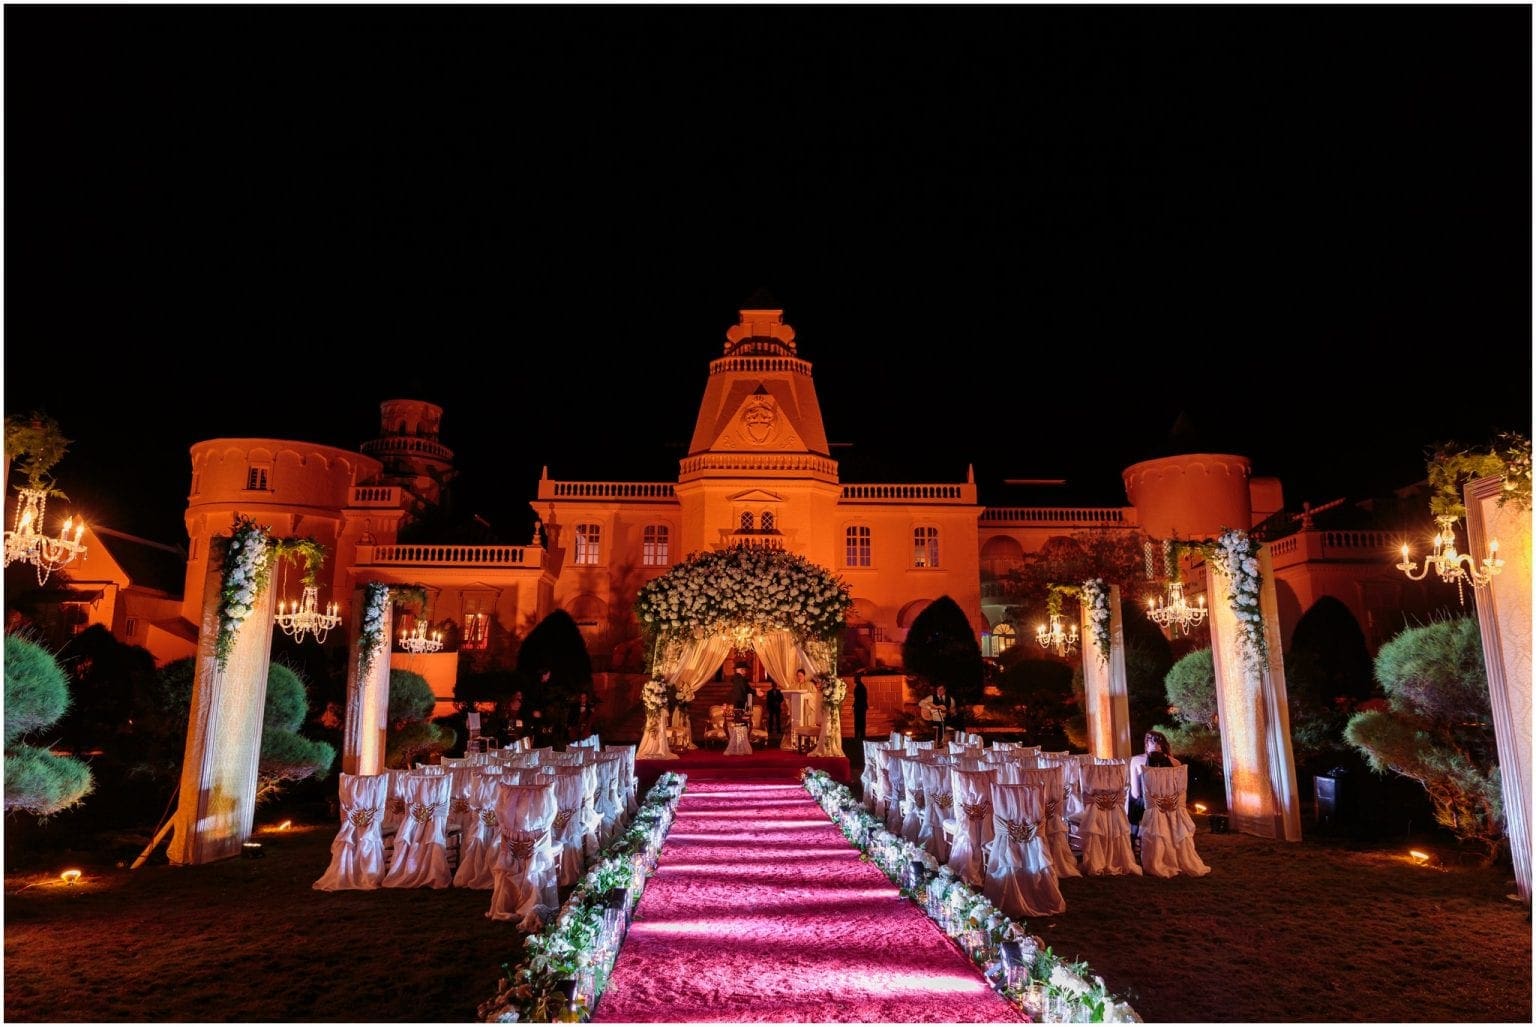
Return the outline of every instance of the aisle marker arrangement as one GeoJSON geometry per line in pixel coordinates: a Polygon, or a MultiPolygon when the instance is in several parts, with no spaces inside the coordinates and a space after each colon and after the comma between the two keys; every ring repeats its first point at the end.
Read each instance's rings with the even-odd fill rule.
{"type": "Polygon", "coordinates": [[[1116,1000],[1085,962],[1069,963],[1057,957],[1043,941],[998,909],[987,898],[955,876],[948,866],[942,866],[924,849],[891,833],[843,786],[823,771],[806,769],[801,776],[805,787],[849,841],[924,910],[969,956],[992,987],[1034,1019],[1061,1022],[1143,1022],[1128,1004],[1116,1000]]]}

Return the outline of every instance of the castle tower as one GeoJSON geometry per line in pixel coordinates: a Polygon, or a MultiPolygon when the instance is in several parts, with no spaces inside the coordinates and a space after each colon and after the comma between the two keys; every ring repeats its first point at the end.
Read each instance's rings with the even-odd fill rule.
{"type": "Polygon", "coordinates": [[[426,509],[440,505],[443,489],[457,474],[453,466],[453,452],[438,440],[443,410],[440,406],[420,400],[392,399],[380,403],[380,437],[362,444],[361,452],[379,461],[384,466],[375,483],[402,487],[414,498],[410,513],[419,517],[426,509]]]}

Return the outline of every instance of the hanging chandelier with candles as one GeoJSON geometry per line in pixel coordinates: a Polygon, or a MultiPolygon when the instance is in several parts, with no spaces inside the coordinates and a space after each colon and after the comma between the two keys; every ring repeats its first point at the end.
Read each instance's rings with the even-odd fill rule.
{"type": "Polygon", "coordinates": [[[317,586],[305,585],[301,599],[289,609],[285,602],[280,601],[275,619],[277,626],[294,638],[295,642],[302,643],[307,635],[312,635],[317,643],[323,644],[329,631],[339,624],[338,604],[334,602],[328,603],[323,613],[319,610],[317,586]]]}
{"type": "Polygon", "coordinates": [[[1041,624],[1038,628],[1036,636],[1037,643],[1043,648],[1055,652],[1057,656],[1065,656],[1076,649],[1080,639],[1079,627],[1074,623],[1069,629],[1064,626],[1064,618],[1058,614],[1050,614],[1049,624],[1041,624]]]}
{"type": "Polygon", "coordinates": [[[399,641],[400,648],[413,654],[434,653],[442,650],[443,644],[441,631],[433,631],[429,637],[427,630],[426,620],[418,620],[414,629],[407,629],[402,631],[399,641]]]}
{"type": "Polygon", "coordinates": [[[49,489],[20,487],[14,526],[4,534],[4,567],[18,561],[34,564],[38,582],[41,586],[53,572],[80,557],[87,549],[80,541],[85,527],[83,520],[76,522],[73,517],[67,518],[59,535],[51,538],[42,531],[49,489]]]}
{"type": "Polygon", "coordinates": [[[1422,567],[1410,559],[1410,549],[1406,544],[1401,547],[1402,561],[1395,567],[1413,581],[1421,580],[1434,568],[1442,582],[1456,584],[1459,598],[1464,605],[1464,586],[1469,585],[1475,589],[1486,587],[1494,576],[1499,575],[1505,561],[1497,555],[1499,546],[1497,539],[1489,541],[1487,554],[1479,561],[1475,561],[1469,554],[1457,552],[1455,533],[1456,517],[1443,515],[1436,518],[1439,529],[1433,540],[1431,553],[1426,557],[1422,567]]]}
{"type": "Polygon", "coordinates": [[[1203,623],[1208,614],[1204,596],[1199,596],[1197,604],[1191,605],[1185,597],[1182,583],[1176,580],[1169,582],[1166,599],[1154,598],[1148,600],[1148,617],[1158,626],[1186,635],[1194,628],[1203,623]]]}

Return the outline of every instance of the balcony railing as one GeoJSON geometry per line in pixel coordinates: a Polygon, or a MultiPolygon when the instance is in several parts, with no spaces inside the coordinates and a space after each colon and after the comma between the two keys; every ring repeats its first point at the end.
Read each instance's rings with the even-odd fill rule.
{"type": "Polygon", "coordinates": [[[737,372],[753,374],[770,373],[789,373],[810,376],[812,371],[811,362],[795,357],[772,355],[756,356],[744,355],[718,358],[710,362],[710,375],[737,372]]]}
{"type": "Polygon", "coordinates": [[[924,502],[945,503],[974,501],[974,485],[961,483],[909,484],[892,483],[888,484],[846,484],[842,486],[841,499],[845,501],[920,503],[924,502]]]}
{"type": "Polygon", "coordinates": [[[364,454],[372,456],[383,456],[404,454],[428,457],[450,462],[453,458],[453,451],[435,440],[405,437],[407,438],[389,438],[372,440],[362,443],[361,450],[364,454]]]}
{"type": "Polygon", "coordinates": [[[836,476],[837,464],[835,460],[813,454],[743,453],[710,453],[685,458],[680,465],[683,475],[705,471],[809,473],[836,476]]]}
{"type": "Polygon", "coordinates": [[[986,508],[979,521],[984,524],[992,523],[1099,526],[1130,526],[1135,524],[1134,508],[1117,507],[1105,508],[986,508]]]}
{"type": "Polygon", "coordinates": [[[357,564],[375,566],[423,566],[526,567],[539,567],[543,551],[532,547],[493,545],[396,544],[398,545],[359,546],[357,550],[357,564]]]}
{"type": "Polygon", "coordinates": [[[622,500],[675,500],[675,484],[668,482],[599,482],[551,481],[546,479],[540,482],[539,498],[622,500]]]}

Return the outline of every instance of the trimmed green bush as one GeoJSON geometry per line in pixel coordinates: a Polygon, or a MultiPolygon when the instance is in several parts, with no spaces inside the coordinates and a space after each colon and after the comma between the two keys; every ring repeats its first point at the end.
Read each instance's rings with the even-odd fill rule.
{"type": "Polygon", "coordinates": [[[430,720],[437,701],[429,684],[423,676],[414,672],[395,669],[390,671],[389,726],[386,742],[385,764],[393,768],[408,768],[415,762],[427,760],[452,748],[457,740],[457,732],[430,720]]]}
{"type": "Polygon", "coordinates": [[[1168,704],[1176,710],[1175,717],[1180,724],[1210,728],[1216,727],[1218,710],[1213,655],[1209,647],[1191,652],[1173,664],[1164,679],[1168,704]]]}
{"type": "Polygon", "coordinates": [[[328,743],[299,734],[308,714],[308,699],[306,685],[293,670],[279,663],[269,665],[262,730],[261,749],[258,763],[257,800],[270,798],[287,782],[304,780],[313,777],[323,779],[334,765],[337,750],[328,743]]]}
{"type": "Polygon", "coordinates": [[[5,640],[5,707],[4,802],[6,811],[21,810],[43,818],[76,805],[92,790],[93,782],[89,766],[75,758],[55,756],[46,749],[28,744],[24,739],[55,724],[71,705],[67,680],[56,659],[47,650],[18,636],[9,634],[5,640]]]}
{"type": "Polygon", "coordinates": [[[958,604],[949,595],[942,595],[924,608],[913,621],[902,647],[904,670],[933,686],[942,681],[960,706],[967,706],[981,701],[984,668],[976,633],[958,604]]]}

